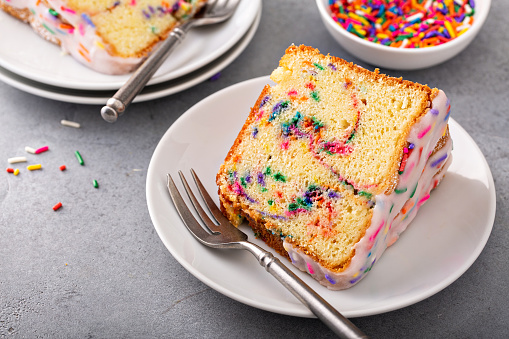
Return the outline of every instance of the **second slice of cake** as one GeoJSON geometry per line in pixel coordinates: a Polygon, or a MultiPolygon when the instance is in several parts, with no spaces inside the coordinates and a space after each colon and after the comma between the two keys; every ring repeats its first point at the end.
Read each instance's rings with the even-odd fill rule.
{"type": "Polygon", "coordinates": [[[331,289],[343,289],[355,285],[369,271],[387,247],[394,243],[415,216],[419,208],[429,197],[430,191],[438,185],[451,161],[452,144],[448,132],[449,102],[444,93],[436,89],[369,71],[338,58],[323,55],[317,50],[304,46],[290,46],[271,76],[276,85],[263,90],[221,167],[216,179],[223,213],[237,226],[246,218],[257,235],[281,254],[290,258],[295,265],[331,289]]]}

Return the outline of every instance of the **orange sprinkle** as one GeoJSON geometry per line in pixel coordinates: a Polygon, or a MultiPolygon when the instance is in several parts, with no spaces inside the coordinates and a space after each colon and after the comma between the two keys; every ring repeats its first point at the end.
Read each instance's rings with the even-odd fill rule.
{"type": "Polygon", "coordinates": [[[89,53],[88,49],[83,46],[82,43],[79,43],[79,45],[83,50],[85,52],[88,54],[89,53]]]}
{"type": "Polygon", "coordinates": [[[78,51],[83,58],[88,62],[91,62],[91,59],[86,55],[84,55],[86,54],[82,52],[84,51],[79,50],[78,51]]]}

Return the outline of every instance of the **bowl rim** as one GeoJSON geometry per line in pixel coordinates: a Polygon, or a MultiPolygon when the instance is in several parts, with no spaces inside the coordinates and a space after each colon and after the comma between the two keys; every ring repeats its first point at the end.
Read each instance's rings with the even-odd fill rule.
{"type": "Polygon", "coordinates": [[[476,0],[476,11],[474,15],[474,23],[465,33],[458,37],[441,45],[422,48],[397,48],[383,45],[368,41],[348,32],[340,25],[333,20],[327,4],[331,0],[316,0],[319,11],[322,18],[328,25],[342,36],[354,43],[360,44],[368,48],[373,48],[380,51],[397,53],[407,55],[434,53],[454,48],[468,42],[471,39],[477,35],[487,18],[491,7],[491,0],[476,0]],[[479,11],[477,10],[483,8],[479,11]]]}

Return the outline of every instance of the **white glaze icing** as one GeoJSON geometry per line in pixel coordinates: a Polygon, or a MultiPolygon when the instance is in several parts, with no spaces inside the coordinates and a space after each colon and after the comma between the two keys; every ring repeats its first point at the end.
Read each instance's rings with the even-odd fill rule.
{"type": "Polygon", "coordinates": [[[391,195],[381,194],[376,196],[372,220],[363,238],[354,246],[355,254],[347,268],[338,274],[321,266],[310,257],[286,241],[282,244],[289,254],[293,264],[302,270],[309,273],[324,286],[334,290],[346,289],[358,283],[366,274],[381,256],[387,247],[393,244],[413,219],[421,206],[429,197],[430,191],[440,182],[452,160],[451,154],[452,142],[450,138],[444,146],[437,152],[430,156],[435,146],[446,130],[449,116],[450,105],[446,95],[441,90],[433,100],[431,108],[412,128],[407,139],[408,143],[413,144],[414,148],[409,154],[405,169],[399,176],[398,186],[391,195]]]}

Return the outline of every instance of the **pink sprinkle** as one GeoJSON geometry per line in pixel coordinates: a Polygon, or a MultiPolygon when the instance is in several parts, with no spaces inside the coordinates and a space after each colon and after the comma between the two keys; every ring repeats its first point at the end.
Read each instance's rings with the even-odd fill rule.
{"type": "Polygon", "coordinates": [[[85,34],[85,29],[83,25],[81,24],[78,25],[78,30],[80,34],[80,35],[84,36],[85,34]]]}
{"type": "Polygon", "coordinates": [[[290,96],[295,96],[299,93],[295,90],[292,90],[288,92],[287,95],[290,96]]]}
{"type": "Polygon", "coordinates": [[[428,194],[425,196],[420,200],[419,200],[418,204],[419,206],[424,203],[424,202],[430,198],[430,195],[428,194]]]}
{"type": "Polygon", "coordinates": [[[405,152],[403,153],[408,153],[408,148],[405,147],[403,151],[405,152]]]}
{"type": "Polygon", "coordinates": [[[260,120],[264,114],[264,110],[260,110],[257,115],[256,121],[260,120]]]}
{"type": "Polygon", "coordinates": [[[420,139],[426,135],[431,129],[431,125],[429,125],[429,126],[418,134],[418,139],[420,139]]]}
{"type": "Polygon", "coordinates": [[[314,274],[314,271],[311,265],[309,264],[311,263],[307,263],[307,267],[310,274],[314,274]]]}
{"type": "Polygon", "coordinates": [[[38,149],[35,150],[35,154],[38,154],[49,150],[49,147],[47,146],[43,146],[45,147],[42,147],[38,149]]]}
{"type": "Polygon", "coordinates": [[[285,141],[281,144],[281,148],[285,150],[287,150],[289,146],[289,141],[285,141]]]}
{"type": "Polygon", "coordinates": [[[72,14],[76,14],[77,13],[73,10],[69,8],[67,8],[63,6],[61,6],[61,8],[62,10],[72,14]]]}
{"type": "Polygon", "coordinates": [[[130,3],[131,6],[135,6],[136,4],[136,0],[132,0],[130,3]]]}
{"type": "Polygon", "coordinates": [[[372,242],[376,237],[384,225],[384,222],[383,219],[379,227],[376,232],[372,235],[371,236],[369,240],[372,242]]]}

